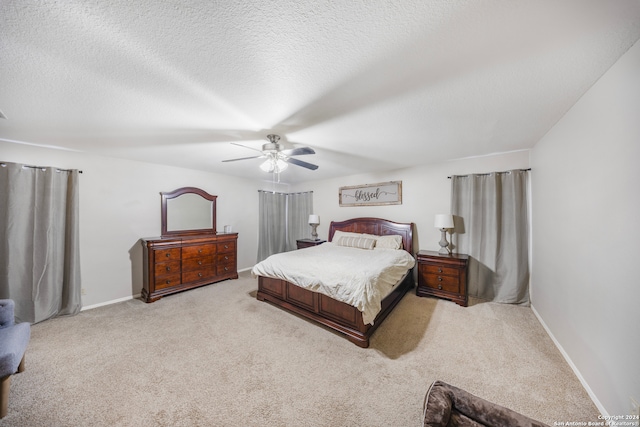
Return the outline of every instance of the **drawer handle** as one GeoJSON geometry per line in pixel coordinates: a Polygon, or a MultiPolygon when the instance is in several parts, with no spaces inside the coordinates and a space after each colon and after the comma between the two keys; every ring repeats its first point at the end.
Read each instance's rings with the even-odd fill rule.
{"type": "Polygon", "coordinates": [[[170,284],[172,282],[170,280],[166,280],[166,284],[170,284]]]}
{"type": "Polygon", "coordinates": [[[228,267],[224,267],[224,270],[227,271],[228,271],[228,267]]]}
{"type": "Polygon", "coordinates": [[[441,273],[442,273],[442,269],[440,268],[438,268],[438,272],[441,273]]]}
{"type": "Polygon", "coordinates": [[[198,276],[201,277],[203,276],[202,273],[198,273],[198,276]]]}
{"type": "Polygon", "coordinates": [[[229,259],[228,256],[225,256],[224,259],[227,260],[229,259]]]}
{"type": "Polygon", "coordinates": [[[442,289],[442,285],[438,285],[438,289],[441,290],[442,289]]]}
{"type": "Polygon", "coordinates": [[[202,261],[200,259],[198,262],[199,265],[202,265],[202,261]]]}
{"type": "Polygon", "coordinates": [[[202,253],[202,249],[198,249],[198,253],[202,253]]]}
{"type": "Polygon", "coordinates": [[[166,271],[170,271],[172,269],[170,267],[166,267],[166,271]]]}
{"type": "Polygon", "coordinates": [[[442,277],[438,276],[438,281],[442,281],[443,280],[442,277]]]}
{"type": "Polygon", "coordinates": [[[166,257],[170,257],[170,253],[166,253],[166,257]]]}
{"type": "Polygon", "coordinates": [[[224,245],[224,248],[227,249],[230,247],[228,245],[224,245]]]}

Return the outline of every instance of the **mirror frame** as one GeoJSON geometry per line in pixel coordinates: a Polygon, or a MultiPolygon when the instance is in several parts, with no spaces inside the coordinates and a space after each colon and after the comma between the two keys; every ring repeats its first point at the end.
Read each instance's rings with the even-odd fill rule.
{"type": "Polygon", "coordinates": [[[217,196],[212,195],[201,189],[194,187],[183,187],[170,192],[160,192],[161,198],[161,237],[168,237],[184,235],[209,234],[216,234],[216,200],[217,196]],[[187,230],[167,230],[167,200],[176,198],[185,194],[194,194],[198,195],[212,203],[212,211],[211,228],[187,230]]]}

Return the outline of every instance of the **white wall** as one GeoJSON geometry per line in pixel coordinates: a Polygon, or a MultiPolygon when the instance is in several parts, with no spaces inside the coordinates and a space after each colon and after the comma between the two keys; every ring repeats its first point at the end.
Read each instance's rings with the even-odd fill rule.
{"type": "Polygon", "coordinates": [[[640,253],[640,43],[636,43],[567,113],[557,124],[532,150],[533,223],[534,237],[532,284],[535,294],[533,305],[539,316],[575,368],[602,412],[612,415],[630,414],[630,395],[640,400],[640,278],[637,272],[640,253]]]}
{"type": "Polygon", "coordinates": [[[160,192],[187,186],[198,187],[217,196],[217,228],[221,231],[224,225],[232,225],[234,231],[238,232],[238,269],[249,268],[255,263],[257,251],[257,186],[255,182],[217,174],[91,155],[75,152],[17,144],[0,141],[0,161],[78,169],[84,171],[80,176],[80,247],[82,287],[85,291],[83,306],[90,306],[129,297],[140,293],[142,286],[142,247],[139,238],[160,236],[160,192]]]}
{"type": "Polygon", "coordinates": [[[295,186],[292,191],[314,191],[314,210],[320,217],[321,224],[318,228],[319,238],[326,239],[330,220],[343,220],[356,217],[378,217],[400,222],[413,222],[417,225],[414,234],[414,246],[421,250],[439,250],[440,231],[433,227],[435,213],[450,213],[450,199],[451,181],[447,176],[529,168],[529,151],[514,152],[459,160],[442,163],[402,169],[391,172],[356,175],[329,180],[306,183],[295,186]],[[389,181],[402,181],[402,205],[339,207],[339,187],[384,182],[389,181]]]}
{"type": "Polygon", "coordinates": [[[313,182],[292,186],[267,182],[256,182],[217,174],[75,152],[0,141],[0,161],[78,169],[84,171],[80,176],[80,240],[82,285],[85,291],[83,306],[94,306],[139,294],[142,288],[142,247],[139,238],[160,236],[160,192],[187,186],[195,186],[217,196],[217,227],[221,230],[224,225],[231,225],[238,234],[238,269],[245,269],[254,266],[257,252],[258,189],[283,192],[314,191],[314,207],[323,222],[318,229],[320,237],[326,238],[329,220],[342,220],[359,216],[374,216],[402,222],[415,222],[418,231],[414,238],[420,249],[438,249],[439,233],[432,225],[435,213],[450,212],[450,175],[503,170],[529,167],[529,152],[525,151],[455,161],[434,165],[404,169],[389,173],[357,175],[320,182],[313,182]],[[340,186],[389,181],[403,180],[403,204],[395,206],[367,207],[338,207],[338,190],[340,186]]]}

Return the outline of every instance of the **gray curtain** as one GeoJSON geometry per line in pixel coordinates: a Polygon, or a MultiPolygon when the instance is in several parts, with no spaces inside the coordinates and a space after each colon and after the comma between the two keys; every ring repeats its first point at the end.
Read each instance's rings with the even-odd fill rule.
{"type": "Polygon", "coordinates": [[[311,238],[311,228],[308,222],[309,215],[313,213],[313,192],[305,192],[303,193],[296,193],[288,194],[287,236],[287,246],[286,250],[293,250],[297,249],[297,239],[311,238]]]}
{"type": "Polygon", "coordinates": [[[496,302],[529,305],[529,237],[528,198],[528,172],[523,169],[486,174],[476,174],[452,177],[452,213],[455,217],[454,245],[456,252],[469,254],[468,291],[470,296],[496,302]]]}
{"type": "Polygon", "coordinates": [[[78,171],[44,167],[35,167],[11,163],[0,163],[0,298],[12,298],[16,304],[15,314],[19,321],[36,323],[55,316],[77,314],[81,308],[81,284],[80,279],[78,209],[78,171]]]}
{"type": "Polygon", "coordinates": [[[283,193],[259,191],[259,233],[257,262],[262,261],[272,254],[289,251],[296,249],[296,240],[310,236],[308,221],[308,216],[313,213],[313,192],[295,193],[283,193]]]}

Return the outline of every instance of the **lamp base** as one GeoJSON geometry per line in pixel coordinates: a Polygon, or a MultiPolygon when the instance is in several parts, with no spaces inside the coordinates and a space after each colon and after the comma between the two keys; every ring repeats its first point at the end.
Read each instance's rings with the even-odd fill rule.
{"type": "Polygon", "coordinates": [[[446,238],[446,229],[442,228],[441,231],[441,239],[439,243],[441,247],[439,251],[438,252],[439,254],[443,254],[447,255],[452,253],[449,247],[449,243],[446,238]]]}
{"type": "Polygon", "coordinates": [[[311,234],[312,240],[319,240],[317,232],[317,224],[310,224],[312,228],[312,232],[311,234]]]}

